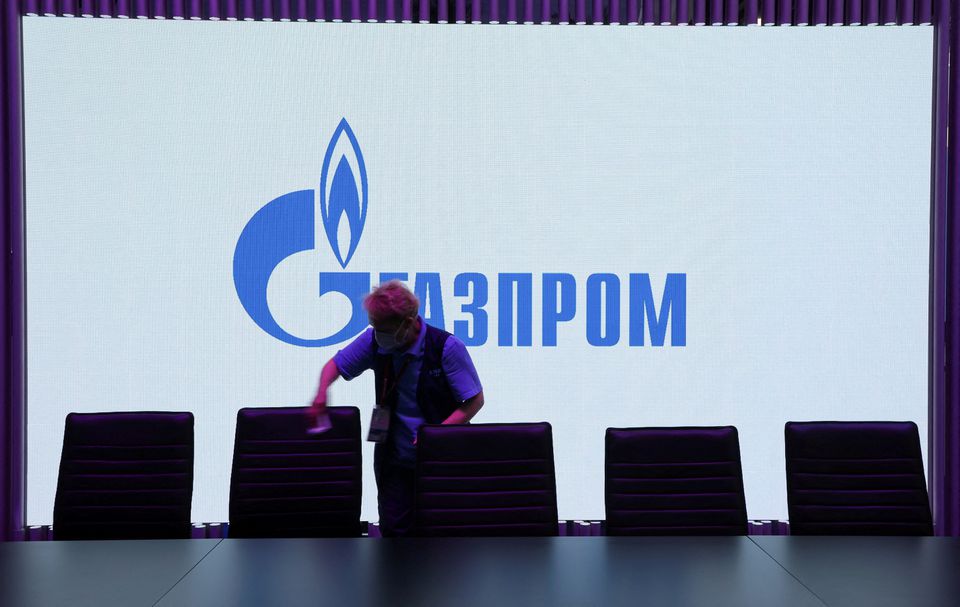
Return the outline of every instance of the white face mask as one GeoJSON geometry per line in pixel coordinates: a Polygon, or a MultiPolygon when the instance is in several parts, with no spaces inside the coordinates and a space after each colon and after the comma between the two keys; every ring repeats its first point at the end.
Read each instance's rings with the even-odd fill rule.
{"type": "Polygon", "coordinates": [[[394,334],[386,331],[374,331],[375,340],[379,347],[386,351],[393,351],[402,346],[406,339],[408,330],[401,325],[394,334]],[[399,334],[403,335],[402,339],[399,334]]]}

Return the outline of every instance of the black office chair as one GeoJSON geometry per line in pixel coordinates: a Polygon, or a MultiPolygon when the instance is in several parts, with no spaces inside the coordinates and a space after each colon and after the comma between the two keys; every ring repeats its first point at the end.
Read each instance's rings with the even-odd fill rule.
{"type": "Polygon", "coordinates": [[[719,427],[635,428],[608,428],[606,434],[605,497],[607,535],[747,535],[747,520],[738,436],[735,426],[719,427]]]}
{"type": "Polygon", "coordinates": [[[360,513],[362,484],[359,410],[355,407],[329,407],[332,429],[320,435],[308,435],[309,420],[306,407],[245,408],[238,411],[230,492],[230,521],[229,536],[235,538],[272,537],[348,537],[361,535],[360,513]]]}
{"type": "Polygon", "coordinates": [[[415,532],[422,536],[549,536],[558,534],[557,501],[551,426],[547,423],[518,423],[513,424],[425,425],[419,428],[417,447],[415,532]]]}
{"type": "Polygon", "coordinates": [[[67,415],[53,517],[53,537],[58,540],[153,539],[189,538],[192,534],[190,517],[193,482],[194,434],[194,416],[188,412],[113,412],[109,413],[71,413],[67,415]]]}
{"type": "Polygon", "coordinates": [[[785,439],[788,507],[792,535],[932,535],[933,531],[917,426],[912,422],[788,422],[785,426],[785,439]]]}

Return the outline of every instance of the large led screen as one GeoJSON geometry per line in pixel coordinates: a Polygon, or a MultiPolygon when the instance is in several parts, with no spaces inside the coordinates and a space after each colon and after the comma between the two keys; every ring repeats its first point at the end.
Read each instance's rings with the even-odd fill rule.
{"type": "MultiPolygon", "coordinates": [[[[324,362],[367,326],[359,300],[374,284],[400,277],[420,295],[425,320],[460,337],[475,362],[487,401],[475,422],[549,421],[553,426],[559,510],[563,519],[603,519],[604,429],[631,426],[735,425],[739,431],[749,517],[786,519],[782,424],[789,420],[913,420],[927,436],[932,28],[585,27],[132,21],[24,18],[28,522],[50,523],[65,416],[69,411],[190,410],[196,417],[194,521],[226,521],[235,416],[239,407],[308,405],[324,362]]],[[[374,398],[372,373],[332,386],[331,404],[358,405],[367,421],[374,398]]],[[[365,446],[363,518],[377,520],[370,444],[365,446]]]]}

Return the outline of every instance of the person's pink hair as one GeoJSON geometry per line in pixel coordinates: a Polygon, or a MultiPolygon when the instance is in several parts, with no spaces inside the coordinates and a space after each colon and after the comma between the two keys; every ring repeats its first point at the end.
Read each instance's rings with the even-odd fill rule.
{"type": "Polygon", "coordinates": [[[400,280],[391,280],[374,288],[364,299],[363,305],[373,321],[377,322],[390,319],[400,319],[416,315],[419,309],[419,300],[400,280]]]}

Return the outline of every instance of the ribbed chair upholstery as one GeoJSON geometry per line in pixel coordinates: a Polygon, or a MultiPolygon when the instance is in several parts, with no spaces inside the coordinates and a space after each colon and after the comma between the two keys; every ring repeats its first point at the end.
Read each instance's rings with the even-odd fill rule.
{"type": "Polygon", "coordinates": [[[418,431],[417,454],[415,532],[423,536],[557,536],[558,528],[555,474],[551,426],[547,423],[512,424],[424,425],[418,431]]]}
{"type": "Polygon", "coordinates": [[[320,435],[308,435],[309,421],[306,407],[245,408],[238,411],[230,492],[230,537],[348,537],[361,535],[360,517],[362,481],[360,423],[359,410],[355,407],[329,407],[332,429],[320,435]]]}
{"type": "Polygon", "coordinates": [[[785,426],[785,441],[788,503],[791,535],[932,535],[932,524],[917,426],[912,422],[788,422],[785,426]]]}
{"type": "Polygon", "coordinates": [[[610,428],[606,430],[605,464],[606,535],[747,535],[747,520],[738,436],[735,426],[715,427],[610,428]]]}
{"type": "Polygon", "coordinates": [[[194,439],[194,416],[188,412],[114,412],[110,413],[71,413],[67,414],[53,516],[53,536],[58,540],[190,538],[191,533],[190,515],[193,483],[194,439]]]}

